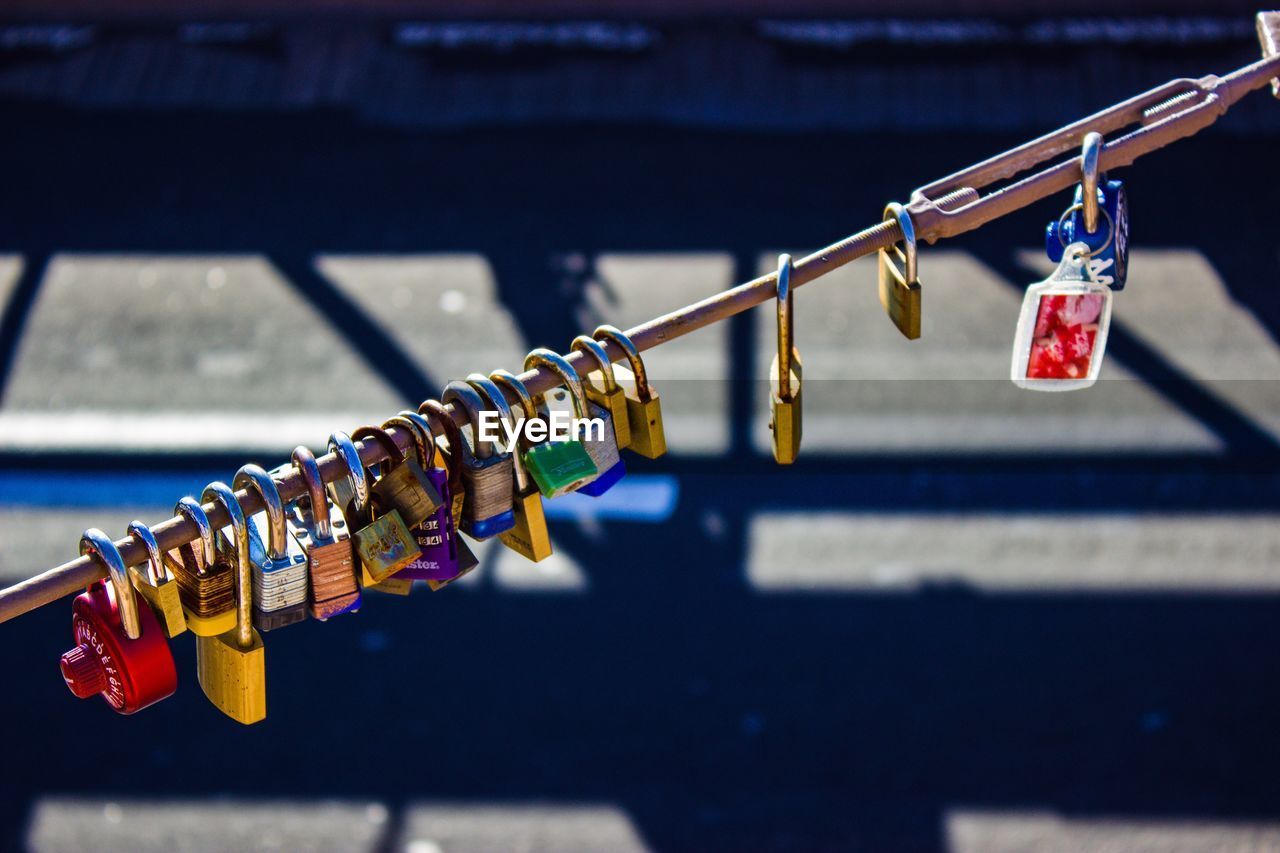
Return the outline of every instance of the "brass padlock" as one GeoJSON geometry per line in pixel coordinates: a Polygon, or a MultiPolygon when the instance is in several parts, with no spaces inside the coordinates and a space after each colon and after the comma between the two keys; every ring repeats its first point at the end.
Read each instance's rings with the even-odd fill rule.
{"type": "Polygon", "coordinates": [[[237,557],[234,570],[236,599],[234,628],[214,637],[199,637],[196,646],[198,680],[205,695],[215,707],[236,721],[246,725],[258,722],[266,717],[265,651],[261,636],[252,624],[252,573],[248,521],[231,488],[224,483],[216,482],[206,487],[202,500],[212,499],[223,506],[230,519],[237,557]]]}
{"type": "Polygon", "coordinates": [[[779,258],[779,266],[776,277],[777,307],[777,334],[778,350],[770,369],[771,395],[771,427],[774,458],[780,464],[792,464],[798,456],[802,430],[801,381],[802,366],[799,354],[794,345],[794,302],[790,282],[793,261],[789,254],[781,254],[779,258]]]}
{"type": "MultiPolygon", "coordinates": [[[[522,461],[521,446],[512,447],[514,485],[512,504],[516,525],[498,536],[502,544],[536,563],[552,554],[552,550],[539,488],[529,475],[522,461]]],[[[467,380],[492,408],[496,410],[518,435],[523,433],[497,381],[479,374],[471,374],[467,380]]],[[[517,393],[524,417],[537,416],[536,405],[521,381],[509,375],[503,384],[517,393]]]]}
{"type": "Polygon", "coordinates": [[[148,555],[145,573],[136,569],[130,571],[132,583],[138,592],[151,607],[166,635],[171,638],[186,631],[186,620],[182,605],[178,583],[168,575],[158,543],[149,527],[140,520],[134,520],[128,525],[127,534],[143,545],[148,555]]]}
{"type": "Polygon", "coordinates": [[[595,338],[580,334],[571,342],[571,351],[581,351],[595,361],[598,370],[579,373],[587,399],[607,409],[611,416],[611,423],[618,448],[625,449],[632,443],[632,436],[624,389],[618,384],[613,367],[605,349],[595,338]],[[602,386],[596,387],[590,377],[597,372],[602,375],[602,386]]]}
{"type": "Polygon", "coordinates": [[[901,204],[894,202],[886,206],[884,213],[884,221],[897,221],[903,236],[903,249],[895,245],[878,251],[879,271],[878,275],[879,299],[886,313],[897,328],[909,340],[917,340],[921,336],[922,293],[917,271],[917,246],[913,225],[909,215],[901,204]]]}
{"type": "Polygon", "coordinates": [[[624,389],[627,417],[630,429],[630,441],[628,449],[647,458],[654,459],[665,454],[667,447],[659,397],[652,389],[649,383],[646,369],[638,349],[626,334],[612,325],[601,325],[592,333],[596,340],[606,340],[619,346],[626,354],[634,380],[634,390],[629,393],[624,389]]]}
{"type": "Polygon", "coordinates": [[[170,567],[178,584],[187,628],[198,636],[213,637],[231,629],[235,626],[234,583],[234,570],[230,562],[220,557],[215,533],[200,502],[189,496],[180,499],[174,510],[196,525],[199,531],[199,544],[185,545],[168,555],[170,567]]]}
{"type": "Polygon", "coordinates": [[[389,459],[378,467],[380,475],[369,485],[373,509],[378,512],[397,511],[408,528],[416,527],[430,517],[442,503],[441,495],[428,477],[418,458],[407,456],[385,430],[371,426],[358,428],[352,435],[353,440],[363,442],[370,439],[378,441],[388,453],[389,459]]]}
{"type": "MultiPolygon", "coordinates": [[[[350,504],[342,508],[353,531],[355,550],[360,559],[364,586],[372,586],[378,584],[406,566],[420,555],[420,551],[398,511],[393,509],[374,518],[367,472],[363,467],[357,448],[350,437],[344,433],[336,432],[329,438],[329,447],[347,467],[347,478],[354,496],[350,504]]],[[[388,435],[385,440],[399,452],[388,435]]]]}

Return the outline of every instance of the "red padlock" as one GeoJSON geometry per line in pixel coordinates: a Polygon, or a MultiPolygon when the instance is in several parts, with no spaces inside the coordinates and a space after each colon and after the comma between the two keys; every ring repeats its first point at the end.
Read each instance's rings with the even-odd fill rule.
{"type": "Polygon", "coordinates": [[[122,714],[131,714],[172,695],[177,687],[176,669],[165,632],[148,606],[139,607],[123,558],[111,539],[100,530],[91,527],[81,535],[80,554],[90,554],[107,568],[111,580],[97,580],[73,601],[73,636],[77,646],[61,656],[61,671],[69,689],[80,699],[100,693],[112,709],[122,714]]]}

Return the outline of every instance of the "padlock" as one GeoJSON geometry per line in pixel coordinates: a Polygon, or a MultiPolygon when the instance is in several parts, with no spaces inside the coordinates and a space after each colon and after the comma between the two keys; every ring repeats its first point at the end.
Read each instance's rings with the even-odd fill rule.
{"type": "Polygon", "coordinates": [[[450,450],[447,455],[437,451],[449,473],[450,512],[454,530],[459,529],[466,500],[463,479],[462,455],[458,449],[465,444],[461,432],[449,413],[438,400],[426,400],[419,407],[419,414],[438,427],[439,432],[436,442],[442,438],[450,450]]]}
{"type": "Polygon", "coordinates": [[[1017,386],[1033,390],[1056,391],[1076,390],[1092,385],[1098,377],[1109,332],[1113,291],[1093,278],[1089,262],[1090,248],[1081,241],[1068,247],[1057,269],[1047,280],[1028,286],[1016,329],[1010,378],[1017,386]]]}
{"type": "Polygon", "coordinates": [[[265,652],[261,636],[252,624],[252,566],[250,558],[249,522],[231,488],[221,481],[207,485],[202,498],[222,505],[229,518],[235,555],[236,622],[234,628],[214,637],[197,637],[196,652],[198,680],[205,695],[216,708],[237,722],[248,725],[264,719],[266,714],[265,652]]]}
{"type": "Polygon", "coordinates": [[[249,517],[252,571],[253,624],[260,631],[267,631],[304,621],[307,616],[308,567],[305,553],[288,531],[285,509],[275,481],[266,471],[256,464],[247,464],[238,471],[233,480],[233,488],[257,491],[266,509],[249,517]],[[259,555],[254,545],[261,545],[264,527],[266,531],[266,544],[259,555]]]}
{"type": "Polygon", "coordinates": [[[174,510],[196,525],[199,531],[198,547],[194,542],[177,550],[177,557],[171,552],[169,565],[179,586],[187,628],[196,636],[216,636],[235,627],[235,611],[234,570],[230,562],[219,558],[219,550],[214,531],[200,502],[189,496],[181,499],[174,510]]]}
{"type": "Polygon", "coordinates": [[[605,408],[610,414],[610,423],[619,449],[626,449],[632,441],[625,392],[616,379],[613,366],[604,347],[592,337],[580,334],[571,342],[571,351],[580,351],[596,362],[597,370],[580,373],[584,391],[588,400],[605,408]],[[598,387],[592,382],[592,377],[597,371],[601,374],[602,384],[598,387]]]}
{"type": "MultiPolygon", "coordinates": [[[[500,535],[500,542],[535,563],[551,555],[552,549],[540,492],[525,470],[517,437],[517,445],[512,448],[514,483],[512,500],[515,526],[500,535]]],[[[518,437],[522,431],[499,385],[479,373],[469,375],[467,381],[484,398],[490,409],[497,411],[518,437]]],[[[524,413],[533,407],[533,400],[517,378],[520,389],[517,393],[524,413]]]]}
{"type": "MultiPolygon", "coordinates": [[[[344,510],[352,529],[356,552],[361,560],[363,586],[375,586],[390,577],[421,554],[398,510],[393,508],[382,512],[375,512],[372,500],[372,489],[367,486],[359,490],[355,500],[344,510]]],[[[349,479],[354,479],[357,473],[367,484],[372,475],[364,469],[357,449],[351,438],[339,431],[331,436],[329,446],[347,466],[349,479]]],[[[388,435],[375,427],[362,428],[364,436],[370,436],[370,430],[375,430],[384,443],[384,449],[400,454],[399,449],[388,435]]]]}
{"type": "Polygon", "coordinates": [[[1055,263],[1060,263],[1069,244],[1081,242],[1090,247],[1089,268],[1094,279],[1116,291],[1123,290],[1127,280],[1129,235],[1129,213],[1126,190],[1122,181],[1109,179],[1099,171],[1099,159],[1103,146],[1103,136],[1093,131],[1083,139],[1081,159],[1081,182],[1077,185],[1072,204],[1057,221],[1048,224],[1045,236],[1047,256],[1055,263]]]}
{"type": "MultiPolygon", "coordinates": [[[[420,551],[420,556],[399,572],[396,577],[430,582],[445,583],[459,576],[462,571],[458,558],[458,545],[461,541],[454,526],[452,512],[454,487],[461,493],[461,471],[457,473],[455,485],[442,453],[435,443],[436,437],[430,420],[422,415],[408,410],[387,422],[409,430],[414,434],[420,462],[427,476],[440,493],[442,502],[429,519],[410,530],[420,551]]],[[[456,425],[445,416],[450,426],[456,431],[456,425]]],[[[460,433],[455,440],[462,441],[460,433]]]]}
{"type": "Polygon", "coordinates": [[[455,379],[446,386],[442,399],[443,403],[459,406],[466,412],[471,431],[471,442],[464,437],[454,454],[461,456],[464,491],[466,499],[460,526],[461,531],[478,540],[485,540],[511,529],[515,523],[512,502],[514,472],[512,455],[502,450],[500,444],[501,426],[493,423],[492,428],[500,437],[496,440],[481,440],[483,401],[469,384],[455,379]]]}
{"type": "Polygon", "coordinates": [[[776,278],[777,326],[778,353],[770,366],[771,398],[771,427],[774,458],[780,464],[795,463],[800,448],[802,428],[801,385],[802,366],[799,354],[794,345],[794,304],[790,281],[792,262],[790,254],[781,254],[776,278]]]}
{"type": "Polygon", "coordinates": [[[132,714],[173,694],[177,685],[176,667],[164,631],[148,606],[139,607],[124,560],[110,538],[100,530],[91,527],[81,537],[80,554],[89,554],[106,568],[110,580],[97,580],[74,600],[72,628],[75,647],[63,654],[60,661],[61,673],[69,689],[78,699],[100,694],[117,713],[132,714]]]}
{"type": "Polygon", "coordinates": [[[186,621],[177,582],[169,576],[163,560],[160,547],[149,527],[140,520],[134,520],[128,526],[127,533],[144,547],[148,555],[145,572],[131,568],[131,578],[137,591],[150,606],[168,638],[172,638],[186,631],[186,621]]]}
{"type": "Polygon", "coordinates": [[[351,437],[362,442],[370,438],[378,441],[386,449],[389,459],[379,467],[379,476],[369,487],[374,512],[397,511],[407,527],[411,529],[429,518],[443,502],[434,483],[427,477],[424,469],[417,458],[407,456],[386,432],[372,426],[359,428],[351,437]]]}
{"type": "Polygon", "coordinates": [[[892,202],[884,209],[883,220],[897,222],[902,234],[902,249],[896,244],[878,251],[878,274],[879,298],[885,312],[904,337],[910,340],[918,339],[921,335],[922,303],[921,285],[918,277],[917,246],[912,220],[902,204],[892,202]]]}
{"type": "MultiPolygon", "coordinates": [[[[652,389],[649,383],[646,369],[637,347],[620,329],[610,325],[600,325],[593,333],[594,339],[610,341],[620,347],[626,354],[634,382],[634,389],[629,393],[624,389],[631,439],[628,449],[646,458],[655,459],[665,454],[667,447],[659,397],[652,389]]],[[[615,372],[623,368],[615,368],[615,372]]]]}
{"type": "Polygon", "coordinates": [[[323,621],[338,615],[357,611],[362,600],[357,580],[357,560],[345,521],[338,506],[329,507],[323,479],[315,457],[309,449],[300,445],[292,452],[293,465],[306,482],[306,493],[295,502],[300,519],[290,521],[290,529],[307,555],[309,579],[308,607],[312,617],[323,621]],[[306,502],[305,513],[301,505],[306,502]]]}
{"type": "Polygon", "coordinates": [[[520,457],[528,476],[545,497],[553,498],[578,489],[597,475],[596,466],[582,441],[571,438],[566,441],[554,441],[549,433],[545,441],[535,442],[530,439],[526,427],[529,422],[540,422],[545,426],[550,420],[546,407],[539,407],[524,385],[513,373],[499,369],[490,374],[490,380],[514,392],[521,401],[523,413],[520,430],[520,457]]]}
{"type": "Polygon", "coordinates": [[[579,493],[595,497],[602,495],[625,476],[625,466],[618,451],[611,423],[612,417],[607,409],[586,399],[579,376],[567,359],[549,349],[539,348],[532,351],[526,356],[523,367],[527,371],[535,367],[544,367],[557,374],[569,396],[576,421],[575,430],[581,427],[583,434],[582,442],[597,469],[597,475],[578,489],[579,493]],[[602,424],[588,423],[590,419],[602,424]]]}

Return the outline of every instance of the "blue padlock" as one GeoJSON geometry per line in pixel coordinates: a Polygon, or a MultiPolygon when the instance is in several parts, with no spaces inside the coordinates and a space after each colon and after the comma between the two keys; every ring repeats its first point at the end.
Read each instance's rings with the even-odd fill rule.
{"type": "Polygon", "coordinates": [[[1046,251],[1049,259],[1055,263],[1061,262],[1066,246],[1076,242],[1084,242],[1095,254],[1089,259],[1090,270],[1098,281],[1116,291],[1123,290],[1127,279],[1129,218],[1127,194],[1122,181],[1103,179],[1099,181],[1097,192],[1100,212],[1098,226],[1092,234],[1087,232],[1084,222],[1083,197],[1083,184],[1078,184],[1072,206],[1062,218],[1049,224],[1046,229],[1046,251]]]}

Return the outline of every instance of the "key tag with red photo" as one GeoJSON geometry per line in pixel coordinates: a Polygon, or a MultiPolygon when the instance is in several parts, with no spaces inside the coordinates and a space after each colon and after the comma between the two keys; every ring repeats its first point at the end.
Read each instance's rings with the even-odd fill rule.
{"type": "Polygon", "coordinates": [[[1044,391],[1064,391],[1085,388],[1095,383],[1100,370],[1110,322],[1112,290],[1095,278],[1090,268],[1091,251],[1087,243],[1077,242],[1068,246],[1058,267],[1048,279],[1028,286],[1017,326],[1013,351],[1011,380],[1020,388],[1044,391]]]}

